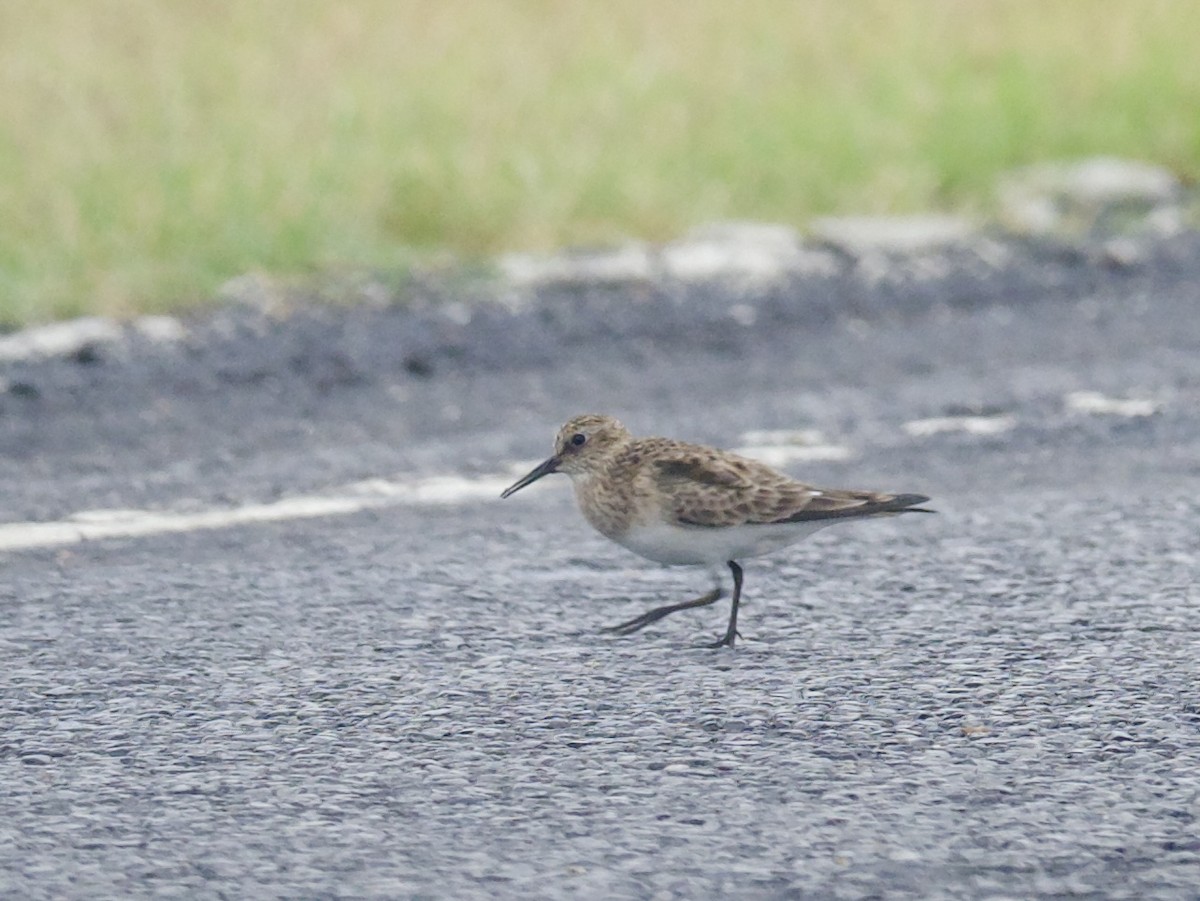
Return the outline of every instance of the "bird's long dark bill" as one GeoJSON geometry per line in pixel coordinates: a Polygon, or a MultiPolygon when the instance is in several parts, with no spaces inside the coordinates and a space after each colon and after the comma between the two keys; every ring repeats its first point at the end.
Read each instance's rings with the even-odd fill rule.
{"type": "Polygon", "coordinates": [[[531,484],[544,476],[551,474],[557,471],[559,460],[558,456],[552,456],[502,492],[501,498],[506,498],[523,488],[531,484]]]}

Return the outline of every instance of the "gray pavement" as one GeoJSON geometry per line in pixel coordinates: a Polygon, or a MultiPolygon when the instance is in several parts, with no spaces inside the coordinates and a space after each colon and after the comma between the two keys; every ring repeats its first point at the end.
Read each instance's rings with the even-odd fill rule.
{"type": "Polygon", "coordinates": [[[1200,451],[1200,237],[1186,236],[1150,247],[1137,265],[1115,267],[1086,253],[1014,247],[1003,265],[962,257],[894,261],[883,278],[848,260],[844,272],[766,289],[682,286],[538,298],[517,313],[484,307],[467,323],[442,322],[435,307],[306,311],[281,319],[233,309],[196,319],[188,343],[167,349],[135,344],[104,358],[12,365],[0,405],[0,493],[7,522],[56,519],[89,507],[183,509],[261,501],[368,477],[490,473],[545,454],[559,421],[584,409],[615,413],[635,430],[735,446],[749,429],[817,429],[851,456],[786,467],[814,483],[930,493],[941,515],[832,528],[783,554],[748,562],[741,642],[733,652],[696,649],[721,632],[727,607],[682,613],[632,638],[607,639],[599,628],[708,587],[705,573],[646,564],[590,532],[574,509],[566,479],[548,479],[511,500],[380,508],[355,515],[20,551],[0,560],[0,897],[576,897],[1191,898],[1200,896],[1200,632],[1196,628],[1200,451]],[[914,421],[968,414],[1007,418],[993,434],[914,428],[914,421]],[[1134,416],[1116,400],[1142,400],[1154,412],[1134,416]]]}

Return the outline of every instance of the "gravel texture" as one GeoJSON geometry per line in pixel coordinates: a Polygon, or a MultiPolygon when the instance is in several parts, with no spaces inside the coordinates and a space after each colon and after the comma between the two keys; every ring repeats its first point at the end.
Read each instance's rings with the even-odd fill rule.
{"type": "Polygon", "coordinates": [[[598,628],[709,587],[703,572],[653,567],[592,534],[575,511],[565,479],[550,479],[504,503],[377,509],[359,515],[6,554],[0,605],[0,897],[1195,898],[1200,892],[1200,653],[1197,521],[1200,507],[1200,237],[1188,235],[1140,248],[1135,264],[1108,261],[1102,250],[998,245],[911,258],[846,260],[842,271],[778,286],[657,285],[531,296],[515,312],[498,302],[447,315],[434,303],[269,315],[235,307],[192,321],[182,342],[116,344],[91,358],[26,360],[6,367],[0,407],[0,503],[5,521],[52,519],[95,506],[173,509],[257,501],[380,474],[490,473],[545,454],[560,419],[588,409],[618,414],[636,431],[735,445],[748,429],[817,428],[853,456],[788,468],[814,483],[930,493],[941,515],[833,528],[785,553],[747,562],[742,644],[730,652],[695,648],[722,631],[726,605],[680,614],[629,639],[607,639],[598,628]],[[1011,427],[994,434],[908,432],[911,420],[979,413],[1011,416],[1011,427]],[[1150,402],[1150,415],[1121,415],[1069,401],[1077,391],[1150,402]]]}

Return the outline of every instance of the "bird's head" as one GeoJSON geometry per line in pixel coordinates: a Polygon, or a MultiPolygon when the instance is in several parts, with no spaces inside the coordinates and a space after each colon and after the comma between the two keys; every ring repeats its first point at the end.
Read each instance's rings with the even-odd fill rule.
{"type": "Polygon", "coordinates": [[[600,470],[610,455],[618,448],[632,439],[630,433],[618,420],[608,416],[593,414],[575,416],[562,426],[556,437],[553,455],[503,492],[501,497],[505,498],[546,475],[556,472],[562,472],[574,478],[591,474],[600,470]]]}

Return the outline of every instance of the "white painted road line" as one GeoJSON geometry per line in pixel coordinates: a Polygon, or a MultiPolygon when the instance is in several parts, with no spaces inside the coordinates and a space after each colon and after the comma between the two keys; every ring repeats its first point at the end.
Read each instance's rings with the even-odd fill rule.
{"type": "Polygon", "coordinates": [[[790,430],[757,430],[745,432],[741,436],[742,447],[733,448],[735,453],[761,461],[771,466],[780,467],[799,462],[838,461],[849,459],[855,455],[851,448],[829,442],[823,433],[815,429],[794,429],[790,430]]]}
{"type": "MultiPolygon", "coordinates": [[[[178,513],[143,510],[112,510],[84,511],[60,521],[0,524],[0,552],[59,546],[110,538],[123,538],[226,528],[233,526],[352,514],[366,509],[392,506],[447,505],[496,497],[522,469],[519,464],[508,474],[472,478],[450,475],[408,481],[375,479],[350,484],[333,492],[299,496],[268,503],[256,503],[237,507],[178,513]]],[[[850,448],[827,442],[822,433],[812,430],[748,432],[741,437],[746,446],[737,448],[736,452],[776,467],[798,462],[846,460],[854,455],[850,448]]],[[[951,416],[915,420],[904,423],[904,431],[915,438],[956,431],[980,436],[1000,434],[1015,427],[1017,420],[1013,415],[951,416]]],[[[1161,408],[1155,401],[1111,399],[1095,392],[1076,392],[1066,397],[1066,408],[1079,413],[1136,417],[1151,415],[1161,408]]]]}
{"type": "Polygon", "coordinates": [[[949,416],[912,420],[903,424],[904,431],[912,437],[924,437],[944,433],[957,431],[975,435],[990,435],[999,434],[1014,428],[1017,421],[1015,416],[1004,414],[981,416],[949,416]]]}
{"type": "Polygon", "coordinates": [[[1099,415],[1112,415],[1132,418],[1150,416],[1158,412],[1162,406],[1153,400],[1143,399],[1121,399],[1108,397],[1099,392],[1089,391],[1079,391],[1067,395],[1065,401],[1068,409],[1075,412],[1099,415]]]}
{"type": "Polygon", "coordinates": [[[239,507],[179,513],[138,510],[107,510],[85,511],[61,521],[0,524],[0,552],[69,545],[87,541],[217,529],[241,525],[351,514],[370,508],[413,505],[449,505],[498,495],[512,480],[511,475],[474,478],[443,476],[405,482],[375,479],[344,486],[338,493],[300,496],[269,503],[250,504],[239,507]]]}
{"type": "Polygon", "coordinates": [[[855,455],[850,448],[840,445],[827,444],[813,445],[802,445],[783,444],[779,445],[757,445],[735,448],[733,452],[762,462],[774,467],[781,467],[800,462],[837,461],[849,459],[855,455]]]}

